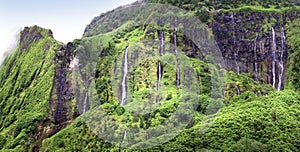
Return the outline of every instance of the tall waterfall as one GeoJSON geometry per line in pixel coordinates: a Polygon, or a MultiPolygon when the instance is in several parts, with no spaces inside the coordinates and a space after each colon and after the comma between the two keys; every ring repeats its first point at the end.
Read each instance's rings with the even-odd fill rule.
{"type": "Polygon", "coordinates": [[[258,71],[258,67],[257,54],[257,45],[258,33],[256,33],[256,37],[254,41],[254,58],[255,62],[254,67],[255,69],[256,81],[259,81],[258,71]]]}
{"type": "MultiPolygon", "coordinates": [[[[163,68],[163,64],[162,66],[161,61],[158,61],[157,74],[157,91],[161,90],[160,89],[161,81],[163,73],[162,68],[163,68]]],[[[159,33],[160,42],[160,46],[159,55],[162,56],[164,55],[164,32],[162,29],[159,33]]],[[[156,98],[156,102],[160,102],[160,97],[159,94],[156,98]]]]}
{"type": "Polygon", "coordinates": [[[157,70],[158,74],[158,78],[157,85],[157,90],[161,89],[160,88],[160,86],[162,75],[162,66],[160,61],[158,61],[158,72],[157,70]]]}
{"type": "MultiPolygon", "coordinates": [[[[174,37],[175,52],[176,56],[178,55],[177,46],[177,18],[175,17],[174,32],[173,39],[174,37]]],[[[177,60],[177,64],[176,77],[176,87],[179,88],[180,86],[180,63],[178,63],[179,61],[177,60]]]]}
{"type": "Polygon", "coordinates": [[[128,66],[128,48],[127,46],[124,53],[123,66],[123,75],[122,82],[121,87],[122,85],[121,100],[121,105],[125,105],[126,104],[127,92],[127,82],[128,66]]]}
{"type": "MultiPolygon", "coordinates": [[[[85,94],[84,97],[85,95],[84,101],[83,108],[83,112],[84,114],[87,110],[87,104],[88,100],[87,102],[88,98],[88,92],[89,91],[85,90],[85,94]]],[[[87,89],[87,88],[86,87],[86,89],[87,89]]]]}
{"type": "Polygon", "coordinates": [[[234,19],[234,14],[233,13],[231,14],[232,22],[233,34],[233,38],[234,44],[233,49],[234,53],[234,59],[236,66],[237,73],[240,74],[240,68],[238,63],[237,60],[239,50],[235,50],[235,48],[234,47],[236,47],[235,30],[234,27],[235,22],[234,19]]]}
{"type": "Polygon", "coordinates": [[[119,146],[119,151],[121,152],[122,150],[122,144],[124,144],[127,134],[127,131],[125,130],[122,137],[122,140],[119,146]]]}
{"type": "Polygon", "coordinates": [[[164,32],[162,29],[160,32],[160,56],[163,56],[164,54],[164,32]]]}
{"type": "Polygon", "coordinates": [[[173,35],[175,50],[175,54],[177,55],[178,54],[177,47],[177,19],[175,16],[174,30],[174,35],[173,35]]]}
{"type": "MultiPolygon", "coordinates": [[[[158,61],[157,78],[158,76],[157,86],[157,90],[159,90],[162,76],[162,65],[160,61],[158,61]]],[[[162,29],[160,32],[159,38],[160,36],[160,46],[159,55],[162,56],[164,55],[164,32],[162,29]]]]}
{"type": "Polygon", "coordinates": [[[277,90],[280,91],[281,89],[282,81],[283,77],[284,67],[283,57],[285,50],[285,43],[286,39],[284,31],[284,29],[282,26],[281,35],[281,47],[282,47],[280,55],[279,68],[279,72],[278,85],[277,90]]]}
{"type": "Polygon", "coordinates": [[[276,68],[275,70],[276,66],[276,37],[274,28],[272,26],[272,47],[271,45],[272,49],[272,58],[273,56],[272,61],[272,69],[273,83],[273,87],[275,87],[276,81],[276,68]]]}

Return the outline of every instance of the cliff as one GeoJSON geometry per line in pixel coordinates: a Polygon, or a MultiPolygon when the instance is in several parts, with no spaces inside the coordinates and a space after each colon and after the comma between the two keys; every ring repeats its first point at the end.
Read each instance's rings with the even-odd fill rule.
{"type": "Polygon", "coordinates": [[[259,2],[247,1],[240,2],[226,1],[148,1],[175,5],[195,15],[194,19],[203,23],[188,32],[181,30],[187,20],[180,10],[178,18],[167,18],[178,9],[165,9],[155,12],[158,8],[145,9],[144,0],[129,5],[123,6],[94,18],[85,30],[83,38],[64,45],[54,39],[51,31],[37,26],[27,27],[20,33],[20,42],[15,52],[5,59],[0,69],[0,149],[20,151],[131,151],[139,146],[146,149],[135,149],[137,151],[203,151],[210,150],[233,151],[298,151],[299,147],[299,94],[300,82],[298,78],[299,72],[299,40],[300,10],[298,1],[273,1],[264,0],[259,2]],[[186,101],[190,101],[196,104],[184,109],[179,109],[181,113],[170,121],[180,104],[186,101]],[[190,121],[176,134],[172,132],[183,120],[190,121]],[[145,130],[145,134],[124,130],[123,127],[145,130]],[[110,126],[108,116],[118,125],[110,126]],[[201,34],[208,39],[193,39],[201,34]],[[215,49],[219,51],[212,56],[207,54],[215,49]],[[168,122],[167,127],[158,128],[163,124],[168,122]],[[153,127],[161,130],[151,131],[153,127]],[[169,133],[162,137],[160,133],[169,133]],[[113,143],[106,139],[115,139],[113,143]],[[153,57],[154,53],[160,57],[153,57]],[[170,140],[163,141],[171,136],[170,140]],[[193,115],[189,117],[192,109],[193,115]],[[162,144],[151,145],[158,142],[162,144]]]}

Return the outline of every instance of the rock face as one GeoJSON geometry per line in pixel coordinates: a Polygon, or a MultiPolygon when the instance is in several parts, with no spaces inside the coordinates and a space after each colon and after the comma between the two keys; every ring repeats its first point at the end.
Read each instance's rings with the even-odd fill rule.
{"type": "MultiPolygon", "coordinates": [[[[20,43],[16,54],[6,60],[5,65],[0,68],[0,134],[10,132],[4,137],[8,140],[0,145],[12,150],[22,143],[31,143],[27,145],[23,144],[23,149],[35,151],[39,151],[39,146],[46,138],[50,137],[72,123],[79,115],[78,111],[83,114],[89,107],[87,92],[77,99],[82,102],[76,104],[80,106],[77,110],[73,92],[76,84],[72,84],[72,71],[77,63],[74,50],[78,49],[77,44],[69,43],[65,45],[54,40],[51,31],[34,26],[27,27],[21,32],[20,43]]],[[[255,81],[269,84],[278,90],[283,90],[286,84],[289,59],[290,50],[287,41],[287,23],[296,18],[294,14],[284,13],[264,12],[249,10],[242,10],[233,12],[217,12],[208,24],[214,33],[215,39],[226,62],[226,67],[230,74],[245,77],[242,73],[249,73],[255,81]]],[[[158,61],[154,64],[148,63],[140,67],[131,77],[127,76],[128,68],[127,62],[138,59],[139,54],[133,54],[124,60],[122,90],[123,94],[121,105],[127,104],[125,100],[128,92],[127,87],[129,81],[137,82],[131,91],[140,91],[151,85],[147,82],[150,75],[144,74],[150,69],[154,74],[153,78],[157,79],[157,92],[164,85],[172,86],[172,80],[178,89],[180,85],[180,77],[185,77],[179,73],[168,73],[168,66],[164,66],[163,62],[158,61]],[[155,70],[150,68],[155,66],[155,70]]],[[[201,49],[185,35],[174,29],[167,29],[163,27],[156,29],[147,25],[143,27],[137,30],[146,33],[144,37],[148,36],[160,40],[159,52],[161,56],[168,51],[164,44],[169,42],[175,45],[175,52],[180,49],[184,51],[186,55],[192,58],[204,59],[201,49]]],[[[110,77],[110,63],[115,61],[114,57],[118,52],[112,44],[102,54],[102,60],[99,66],[100,71],[96,73],[98,92],[102,104],[114,98],[111,94],[110,81],[105,76],[110,77]]],[[[98,34],[102,34],[118,28],[133,18],[124,17],[123,22],[116,23],[110,12],[94,19],[86,29],[83,40],[94,43],[88,46],[101,45],[99,41],[88,41],[97,39],[98,34]],[[111,27],[106,30],[102,31],[106,26],[111,27]],[[95,37],[88,39],[91,35],[95,37]]],[[[195,62],[193,66],[196,70],[197,83],[203,85],[198,92],[204,94],[211,91],[208,82],[210,77],[205,75],[212,74],[204,63],[195,62]]],[[[233,83],[228,85],[235,90],[227,96],[242,95],[245,91],[254,92],[256,96],[268,94],[268,90],[259,90],[253,86],[253,90],[233,83]]],[[[131,29],[120,34],[120,39],[114,43],[121,43],[133,34],[131,29]]],[[[151,116],[140,120],[140,126],[144,125],[148,127],[152,124],[146,121],[151,116]]],[[[187,71],[188,87],[193,83],[191,71],[187,71]]],[[[87,79],[88,83],[83,85],[87,88],[93,79],[87,79]]],[[[160,102],[162,97],[157,95],[156,102],[160,102]]],[[[277,121],[274,111],[272,117],[273,121],[277,121]]],[[[169,94],[166,98],[171,99],[174,94],[169,94]]],[[[127,134],[125,130],[123,140],[127,134]]],[[[123,113],[120,107],[118,112],[123,113]]],[[[251,82],[247,80],[241,83],[251,82]]],[[[176,66],[178,72],[180,67],[176,66]]]]}
{"type": "Polygon", "coordinates": [[[230,13],[219,14],[214,17],[215,22],[211,23],[210,26],[214,32],[215,38],[222,53],[227,65],[227,69],[240,73],[247,72],[245,73],[250,73],[255,80],[271,84],[277,89],[281,90],[285,87],[283,85],[286,79],[285,75],[287,64],[288,53],[285,33],[286,15],[270,14],[263,14],[259,12],[246,13],[238,12],[230,13]],[[272,19],[273,23],[269,23],[272,19]]]}
{"type": "Polygon", "coordinates": [[[25,27],[23,31],[22,31],[20,36],[21,52],[22,52],[29,48],[33,43],[38,41],[46,36],[51,36],[49,37],[53,38],[53,34],[51,30],[47,30],[41,29],[41,28],[37,26],[32,26],[34,27],[25,27]],[[42,31],[45,32],[46,35],[44,35],[43,36],[42,31]]]}
{"type": "Polygon", "coordinates": [[[58,62],[57,66],[56,66],[54,78],[53,89],[52,93],[55,98],[52,99],[50,105],[52,107],[53,111],[52,112],[54,123],[58,124],[66,121],[72,119],[73,115],[72,114],[72,104],[67,103],[72,101],[71,100],[73,96],[73,92],[72,88],[71,79],[69,75],[71,71],[67,70],[71,62],[73,55],[72,51],[73,51],[75,46],[71,43],[68,43],[66,46],[62,46],[56,55],[56,59],[58,62]]]}

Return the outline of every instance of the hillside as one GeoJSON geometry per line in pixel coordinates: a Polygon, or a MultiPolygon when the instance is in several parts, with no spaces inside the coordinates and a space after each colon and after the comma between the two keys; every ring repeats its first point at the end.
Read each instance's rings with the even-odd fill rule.
{"type": "Polygon", "coordinates": [[[296,1],[273,1],[263,0],[259,2],[247,1],[185,1],[151,0],[136,2],[130,5],[123,6],[94,18],[86,28],[83,37],[67,44],[62,44],[54,39],[51,31],[37,26],[27,27],[20,33],[20,42],[15,52],[5,59],[0,69],[0,149],[4,151],[298,151],[300,147],[300,83],[299,74],[300,32],[300,4],[296,1]]]}

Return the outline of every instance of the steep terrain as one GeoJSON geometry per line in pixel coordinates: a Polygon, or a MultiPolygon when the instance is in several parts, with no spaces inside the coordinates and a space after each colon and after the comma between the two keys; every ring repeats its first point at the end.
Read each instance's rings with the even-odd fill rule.
{"type": "Polygon", "coordinates": [[[87,26],[82,39],[64,45],[53,39],[51,31],[34,26],[25,28],[21,33],[18,47],[14,53],[6,58],[0,70],[0,149],[19,151],[207,151],[296,151],[300,149],[300,109],[299,52],[300,7],[297,1],[273,1],[264,0],[260,2],[246,1],[241,2],[221,1],[184,1],[152,0],[149,2],[168,3],[190,11],[204,24],[187,34],[181,28],[184,16],[169,20],[171,9],[166,9],[162,12],[152,12],[158,8],[144,9],[144,5],[140,6],[140,2],[118,8],[97,17],[87,26]],[[168,136],[173,136],[170,141],[150,147],[152,140],[163,141],[165,137],[151,131],[151,128],[158,127],[169,120],[182,101],[194,99],[196,95],[196,107],[182,111],[180,116],[168,125],[175,130],[178,122],[187,119],[190,110],[194,108],[193,117],[178,135],[162,127],[161,132],[168,132],[168,136]],[[127,127],[150,130],[144,134],[132,134],[131,130],[124,130],[120,127],[108,128],[104,122],[106,114],[111,115],[114,121],[127,127]],[[218,56],[210,56],[205,53],[209,47],[218,47],[224,61],[219,64],[210,63],[219,60],[218,56]],[[106,129],[114,131],[104,137],[111,139],[118,138],[114,144],[101,139],[98,133],[106,129]],[[209,38],[202,42],[193,39],[200,29],[209,38]],[[148,24],[142,18],[150,19],[158,14],[159,22],[148,24]],[[137,113],[132,110],[148,104],[150,109],[144,108],[145,112],[137,113]],[[179,50],[185,55],[184,65],[190,65],[192,69],[182,65],[179,50]],[[142,60],[152,53],[162,57],[142,60]],[[146,147],[146,149],[135,149],[125,148],[130,147],[146,147]],[[187,90],[196,90],[194,94],[186,94],[187,90]],[[145,49],[152,50],[148,53],[136,51],[145,49]],[[96,99],[90,98],[92,93],[97,95],[96,99]],[[140,42],[155,40],[149,44],[140,42]],[[211,43],[210,38],[214,38],[216,43],[211,43]],[[152,11],[151,17],[146,15],[152,11]],[[88,90],[92,86],[96,90],[88,90]]]}
{"type": "Polygon", "coordinates": [[[72,103],[72,91],[68,91],[69,87],[67,80],[68,69],[64,68],[68,63],[68,56],[71,56],[69,45],[65,48],[62,44],[54,40],[51,31],[36,26],[24,28],[20,35],[20,41],[18,47],[14,53],[6,59],[1,67],[1,98],[0,96],[1,113],[0,117],[1,121],[1,142],[0,147],[6,149],[14,149],[18,151],[26,149],[35,149],[41,142],[45,138],[54,134],[72,122],[68,120],[71,120],[77,115],[72,115],[72,107],[77,108],[72,103]]]}

